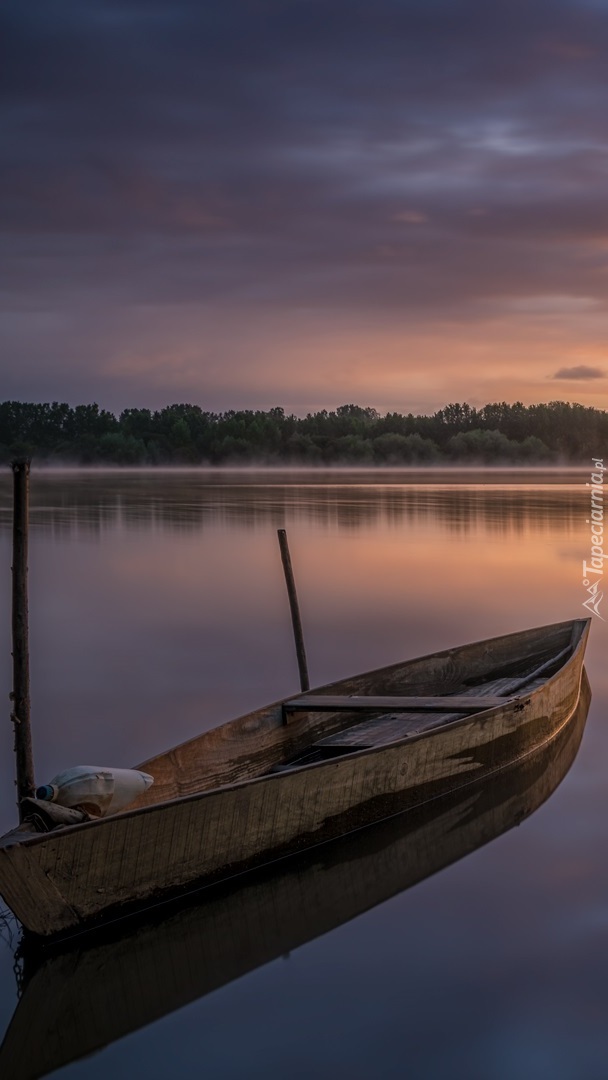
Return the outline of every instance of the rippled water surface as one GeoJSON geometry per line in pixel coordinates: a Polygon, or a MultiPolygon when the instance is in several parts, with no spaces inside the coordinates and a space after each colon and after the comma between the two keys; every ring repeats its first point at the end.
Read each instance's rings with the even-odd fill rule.
{"type": "MultiPolygon", "coordinates": [[[[414,822],[408,829],[349,843],[320,874],[318,861],[225,896],[154,925],[97,953],[59,958],[25,993],[20,1008],[31,1033],[29,1055],[10,1062],[16,1078],[58,1065],[65,1077],[346,1077],[594,1080],[606,1077],[608,993],[604,957],[608,952],[608,795],[605,720],[608,686],[606,623],[594,616],[586,663],[594,696],[576,760],[547,802],[553,769],[566,770],[577,749],[572,739],[557,763],[543,760],[499,790],[486,790],[470,830],[471,806],[446,806],[442,820],[414,822]],[[89,1009],[90,1040],[83,1043],[84,1019],[72,1029],[56,998],[72,983],[89,1009]],[[512,830],[524,798],[539,808],[512,830]],[[95,1040],[110,1045],[70,1065],[69,1054],[94,1049],[95,1040]],[[404,853],[415,863],[401,878],[394,870],[404,853]],[[447,835],[457,861],[442,869],[447,835]],[[164,993],[148,1007],[156,971],[164,993]],[[35,1003],[35,1025],[25,1014],[27,992],[35,1003]]],[[[72,763],[130,765],[220,722],[297,690],[297,671],[275,530],[286,526],[298,585],[312,685],[457,644],[583,615],[582,560],[590,554],[586,474],[216,473],[195,471],[33,473],[31,494],[30,595],[33,731],[37,778],[41,783],[72,763]]],[[[0,730],[0,827],[13,825],[14,797],[10,711],[10,478],[9,473],[0,482],[0,668],[6,718],[0,730]]],[[[18,999],[11,946],[0,943],[0,1022],[7,1028],[18,999]]]]}

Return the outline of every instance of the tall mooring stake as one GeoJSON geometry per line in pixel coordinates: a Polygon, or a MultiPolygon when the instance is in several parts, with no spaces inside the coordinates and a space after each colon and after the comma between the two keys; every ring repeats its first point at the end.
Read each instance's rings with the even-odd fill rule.
{"type": "Polygon", "coordinates": [[[302,628],[296,589],[286,533],[284,529],[277,530],[282,561],[288,593],[300,678],[301,692],[307,691],[310,687],[302,628]]]}
{"type": "Polygon", "coordinates": [[[14,725],[18,806],[23,798],[34,795],[35,784],[30,722],[28,588],[28,549],[30,460],[18,458],[11,463],[13,474],[13,554],[12,577],[12,633],[13,679],[11,719],[14,725]]]}

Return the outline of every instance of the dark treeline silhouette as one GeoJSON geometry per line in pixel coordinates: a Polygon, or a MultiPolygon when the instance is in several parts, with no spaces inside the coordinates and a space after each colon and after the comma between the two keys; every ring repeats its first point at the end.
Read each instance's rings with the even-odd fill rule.
{"type": "Polygon", "coordinates": [[[349,404],[298,418],[277,407],[265,412],[248,410],[211,413],[191,404],[174,404],[154,412],[147,409],[126,409],[118,417],[94,404],[71,407],[63,403],[42,404],[8,401],[0,403],[0,456],[4,462],[22,454],[47,463],[70,461],[85,464],[150,465],[173,464],[231,464],[370,465],[511,464],[530,465],[582,461],[601,454],[608,440],[608,414],[602,410],[558,401],[535,405],[492,403],[478,410],[466,404],[450,404],[430,416],[395,413],[379,414],[375,409],[349,404]]]}

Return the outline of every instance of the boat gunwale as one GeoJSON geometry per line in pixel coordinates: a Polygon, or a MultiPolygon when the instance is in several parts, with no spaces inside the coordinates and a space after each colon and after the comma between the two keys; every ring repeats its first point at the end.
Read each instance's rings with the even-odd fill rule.
{"type": "MultiPolygon", "coordinates": [[[[573,637],[578,624],[580,634],[571,654],[558,669],[539,686],[527,694],[506,697],[504,703],[476,713],[469,713],[426,730],[397,739],[379,746],[363,747],[331,758],[297,766],[283,772],[267,773],[200,791],[190,793],[97,819],[53,829],[48,832],[19,837],[4,845],[0,837],[0,855],[14,847],[31,847],[88,829],[96,828],[121,820],[130,820],[144,814],[156,812],[177,804],[185,804],[257,784],[284,780],[287,775],[335,766],[345,759],[351,760],[383,753],[405,744],[411,745],[469,722],[484,723],[509,710],[520,711],[522,705],[545,691],[548,686],[561,677],[578,659],[579,653],[584,652],[592,618],[579,618],[481,640],[445,650],[362,673],[361,678],[396,669],[405,664],[446,656],[467,648],[509,638],[514,638],[532,631],[550,631],[571,626],[573,637]]],[[[291,695],[261,708],[265,710],[281,707],[285,701],[290,700],[291,695]]],[[[311,694],[352,678],[347,678],[310,691],[311,694]]],[[[577,702],[579,697],[583,668],[581,664],[577,702]]],[[[242,720],[260,710],[233,719],[242,720]]],[[[170,750],[184,746],[194,740],[188,740],[170,750]]],[[[225,726],[221,724],[211,731],[225,726]]]]}
{"type": "MultiPolygon", "coordinates": [[[[30,940],[35,940],[38,948],[44,951],[63,946],[67,943],[83,936],[103,934],[108,914],[110,915],[110,924],[116,924],[125,920],[135,920],[163,904],[179,903],[188,897],[209,889],[220,888],[230,882],[258,872],[263,872],[272,866],[290,859],[297,859],[310,852],[394,818],[402,816],[461,791],[486,783],[488,779],[519,765],[535,754],[544,750],[553,743],[571,722],[580,704],[583,685],[585,678],[590,702],[591,690],[583,663],[579,688],[579,693],[572,709],[557,728],[549,734],[543,742],[528,748],[509,761],[495,766],[482,776],[473,776],[463,781],[456,789],[433,796],[429,799],[389,814],[377,821],[365,822],[336,837],[319,840],[299,851],[286,851],[278,853],[258,864],[247,866],[237,864],[229,874],[210,879],[205,876],[168,891],[163,890],[143,901],[120,902],[89,918],[83,923],[44,935],[28,930],[26,932],[30,940]]],[[[325,765],[332,762],[315,763],[325,765]]],[[[187,800],[197,796],[186,796],[187,800]]],[[[373,749],[387,749],[387,746],[373,749]]],[[[390,743],[391,749],[397,744],[390,743]]]]}
{"type": "MultiPolygon", "coordinates": [[[[497,642],[507,642],[530,633],[553,632],[571,627],[572,634],[578,624],[581,628],[581,634],[572,654],[573,655],[581,644],[585,631],[591,624],[591,617],[579,617],[536,627],[532,627],[502,635],[477,640],[419,656],[413,657],[364,672],[342,678],[298,694],[290,695],[266,707],[271,708],[295,697],[299,700],[305,699],[308,694],[316,696],[328,690],[354,678],[367,678],[389,672],[395,671],[406,664],[426,661],[448,657],[465,649],[471,649],[497,642]]],[[[188,740],[171,748],[171,750],[183,747],[193,740],[188,740]]],[[[568,663],[570,656],[564,663],[568,663]]]]}
{"type": "MultiPolygon", "coordinates": [[[[424,802],[391,813],[380,819],[358,825],[337,837],[319,840],[302,850],[283,853],[252,867],[238,868],[227,875],[211,880],[202,879],[168,892],[158,894],[143,902],[135,901],[109,909],[110,916],[103,912],[74,927],[58,931],[48,935],[41,935],[34,931],[26,930],[27,940],[43,956],[72,946],[83,937],[95,947],[104,943],[104,936],[110,928],[129,922],[136,930],[141,917],[144,928],[147,916],[167,905],[176,905],[175,910],[190,898],[214,890],[221,890],[233,882],[254,875],[263,875],[273,868],[306,857],[313,852],[380,825],[416,812],[435,803],[452,798],[457,794],[484,784],[488,778],[520,766],[536,754],[544,752],[559,737],[572,721],[580,705],[585,682],[587,696],[587,716],[592,695],[587,674],[583,665],[579,696],[572,710],[557,729],[542,743],[527,749],[509,762],[499,765],[484,776],[473,777],[452,791],[437,795],[424,802]]],[[[539,805],[547,801],[566,776],[571,765],[553,790],[539,805]]],[[[502,835],[505,829],[496,835],[502,835]]],[[[452,865],[453,860],[445,866],[452,865]]]]}

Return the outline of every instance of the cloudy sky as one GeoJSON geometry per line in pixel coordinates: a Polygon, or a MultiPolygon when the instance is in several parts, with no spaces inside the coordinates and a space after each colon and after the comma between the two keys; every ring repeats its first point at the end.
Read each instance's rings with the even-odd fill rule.
{"type": "Polygon", "coordinates": [[[285,407],[298,413],[351,401],[385,410],[424,412],[450,402],[571,400],[608,407],[608,0],[261,0],[3,0],[0,210],[2,221],[0,399],[95,401],[112,409],[190,401],[209,409],[285,407]]]}

